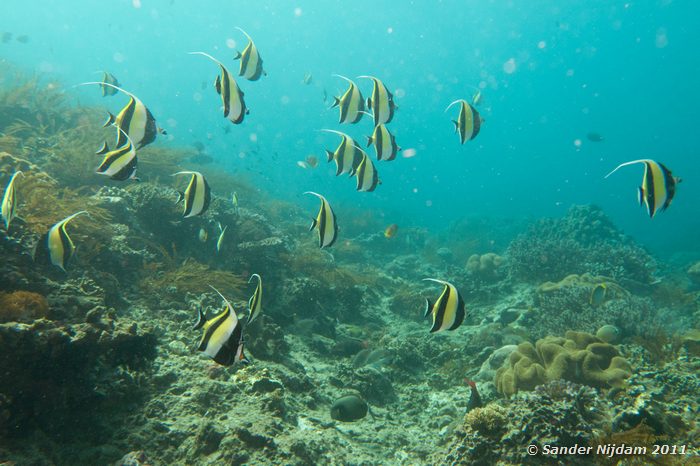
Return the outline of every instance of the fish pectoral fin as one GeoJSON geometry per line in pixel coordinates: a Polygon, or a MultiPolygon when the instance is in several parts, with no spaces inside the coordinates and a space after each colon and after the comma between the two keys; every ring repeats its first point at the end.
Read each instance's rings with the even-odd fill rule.
{"type": "Polygon", "coordinates": [[[114,124],[116,119],[114,115],[110,112],[108,112],[108,116],[106,120],[103,125],[103,127],[107,127],[114,124]]]}
{"type": "Polygon", "coordinates": [[[451,120],[453,123],[455,127],[455,133],[459,132],[458,131],[459,126],[457,121],[455,120],[451,120]]]}
{"type": "Polygon", "coordinates": [[[333,97],[334,101],[330,108],[334,108],[340,105],[340,101],[338,97],[333,97]]]}
{"type": "Polygon", "coordinates": [[[242,56],[242,54],[238,51],[236,49],[233,59],[236,60],[240,59],[242,56]]]}
{"type": "Polygon", "coordinates": [[[178,192],[178,198],[175,204],[177,205],[178,204],[183,200],[185,196],[183,192],[179,191],[178,192]]]}
{"type": "Polygon", "coordinates": [[[312,231],[317,225],[317,220],[314,218],[312,221],[311,225],[309,229],[309,231],[312,231]]]}
{"type": "Polygon", "coordinates": [[[425,300],[424,317],[425,319],[430,313],[432,308],[432,304],[430,303],[429,299],[426,298],[425,300]]]}
{"type": "Polygon", "coordinates": [[[369,96],[366,100],[367,107],[370,108],[371,108],[371,99],[369,96]]]}
{"type": "Polygon", "coordinates": [[[373,140],[374,139],[370,136],[366,136],[367,140],[366,148],[367,147],[368,147],[372,144],[373,140]]]}
{"type": "Polygon", "coordinates": [[[642,206],[644,202],[644,189],[641,185],[638,189],[638,201],[640,206],[642,206]]]}
{"type": "Polygon", "coordinates": [[[334,157],[334,153],[326,149],[327,161],[330,162],[332,161],[334,157]]]}

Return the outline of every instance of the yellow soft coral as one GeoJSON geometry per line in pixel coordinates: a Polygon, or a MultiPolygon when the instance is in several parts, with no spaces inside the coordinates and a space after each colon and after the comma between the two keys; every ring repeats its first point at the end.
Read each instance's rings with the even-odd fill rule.
{"type": "Polygon", "coordinates": [[[568,331],[564,338],[549,336],[537,341],[534,346],[531,342],[521,343],[508,360],[496,373],[495,383],[499,392],[509,396],[520,390],[529,390],[548,381],[562,379],[595,387],[620,386],[631,374],[631,368],[625,359],[621,357],[614,346],[604,342],[593,335],[583,332],[568,331]]]}

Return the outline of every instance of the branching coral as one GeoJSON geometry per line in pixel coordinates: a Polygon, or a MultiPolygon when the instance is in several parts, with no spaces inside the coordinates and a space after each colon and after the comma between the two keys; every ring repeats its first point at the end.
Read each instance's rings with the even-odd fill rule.
{"type": "Polygon", "coordinates": [[[599,207],[591,206],[578,206],[572,208],[563,219],[543,219],[531,226],[529,230],[512,241],[506,253],[507,261],[510,273],[514,278],[530,282],[537,281],[559,280],[572,273],[581,274],[586,273],[608,276],[618,281],[624,279],[646,284],[653,281],[654,262],[649,254],[615,228],[599,207]]]}

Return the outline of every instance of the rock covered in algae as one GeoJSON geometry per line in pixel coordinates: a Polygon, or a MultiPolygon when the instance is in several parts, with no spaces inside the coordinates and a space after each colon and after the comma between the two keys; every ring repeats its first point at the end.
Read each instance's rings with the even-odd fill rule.
{"type": "Polygon", "coordinates": [[[564,338],[551,336],[538,340],[534,345],[529,342],[521,343],[509,357],[506,363],[496,372],[495,383],[498,391],[508,397],[521,390],[530,390],[546,382],[562,379],[595,387],[618,386],[632,374],[629,363],[620,355],[615,347],[590,334],[582,332],[567,331],[564,338]]]}
{"type": "Polygon", "coordinates": [[[368,411],[368,406],[366,402],[357,395],[347,395],[335,401],[332,406],[330,413],[332,418],[344,422],[351,422],[359,420],[365,417],[368,411]]]}

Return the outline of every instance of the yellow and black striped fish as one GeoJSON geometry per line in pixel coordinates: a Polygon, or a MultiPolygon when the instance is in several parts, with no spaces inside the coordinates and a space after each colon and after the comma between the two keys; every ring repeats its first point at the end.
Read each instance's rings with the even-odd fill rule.
{"type": "Polygon", "coordinates": [[[330,108],[339,107],[340,114],[339,123],[357,123],[362,117],[364,113],[364,101],[361,92],[355,83],[348,78],[340,75],[334,75],[349,82],[349,86],[345,93],[340,97],[334,97],[334,103],[330,108]]]}
{"type": "Polygon", "coordinates": [[[352,174],[359,165],[362,159],[362,151],[357,143],[348,135],[338,131],[327,129],[323,129],[320,131],[336,134],[341,136],[341,142],[334,152],[326,151],[328,163],[332,160],[335,161],[337,169],[336,172],[336,176],[345,173],[352,174]]]}
{"type": "Polygon", "coordinates": [[[88,211],[81,211],[69,216],[52,226],[46,234],[42,236],[37,244],[34,254],[34,259],[38,261],[50,263],[64,271],[64,273],[69,260],[73,255],[76,248],[66,230],[67,223],[78,216],[84,214],[88,214],[88,211]]]}
{"type": "Polygon", "coordinates": [[[374,120],[374,125],[389,123],[393,118],[396,108],[393,96],[383,83],[382,81],[375,77],[371,76],[359,76],[359,78],[365,78],[373,80],[373,87],[372,96],[367,99],[367,107],[372,113],[374,120]]]}
{"type": "Polygon", "coordinates": [[[450,283],[442,280],[430,278],[425,278],[426,281],[432,281],[444,285],[443,291],[435,303],[431,304],[427,298],[424,316],[432,315],[433,325],[430,331],[431,333],[446,330],[454,330],[461,325],[465,317],[465,304],[461,296],[455,287],[450,283]]]}
{"type": "Polygon", "coordinates": [[[357,176],[357,190],[363,192],[369,192],[374,191],[379,183],[378,173],[370,157],[363,151],[361,151],[362,155],[362,159],[356,170],[351,173],[351,176],[357,176]]]}
{"type": "Polygon", "coordinates": [[[254,81],[258,80],[263,75],[267,75],[263,68],[263,60],[261,57],[259,52],[252,39],[242,28],[235,27],[246,36],[249,41],[248,45],[244,48],[243,52],[236,52],[234,60],[240,59],[240,65],[239,76],[243,76],[246,80],[254,81]]]}
{"type": "Polygon", "coordinates": [[[607,178],[620,168],[632,164],[641,163],[645,166],[642,184],[638,189],[638,200],[640,205],[646,204],[647,210],[652,219],[656,212],[666,210],[670,205],[675,194],[677,184],[681,182],[681,178],[673,176],[671,172],[667,167],[660,163],[650,159],[641,159],[622,163],[604,177],[607,178]]]}
{"type": "Polygon", "coordinates": [[[243,93],[233,77],[226,67],[219,61],[207,53],[201,52],[190,52],[190,54],[203,55],[218,64],[222,73],[217,76],[214,84],[217,93],[221,96],[224,116],[234,124],[239,124],[243,122],[245,115],[250,114],[246,106],[243,93]]]}
{"type": "MultiPolygon", "coordinates": [[[[102,71],[103,75],[102,83],[113,85],[111,86],[121,87],[121,85],[117,79],[114,75],[106,71],[102,71]]],[[[101,89],[103,97],[115,95],[118,91],[113,87],[109,86],[101,85],[101,89]]]]}
{"type": "Polygon", "coordinates": [[[197,350],[203,352],[219,364],[229,366],[236,362],[248,364],[249,362],[244,353],[244,345],[242,324],[239,320],[231,304],[219,291],[212,287],[222,298],[226,304],[223,311],[208,321],[200,307],[198,311],[198,320],[194,327],[196,329],[203,328],[204,332],[197,350]]]}
{"type": "Polygon", "coordinates": [[[200,172],[192,171],[181,171],[172,175],[173,176],[184,174],[188,174],[192,175],[188,186],[184,192],[178,192],[179,197],[176,203],[184,200],[184,211],[183,216],[186,218],[201,215],[208,209],[211,198],[211,193],[210,188],[205,178],[200,172]]]}
{"type": "Polygon", "coordinates": [[[478,112],[473,106],[463,99],[452,102],[446,109],[445,112],[456,103],[460,103],[460,111],[457,120],[452,120],[455,126],[455,132],[459,133],[461,145],[463,144],[468,140],[474,139],[478,135],[482,121],[482,120],[478,112]]]}
{"type": "Polygon", "coordinates": [[[15,184],[17,175],[21,175],[24,176],[21,171],[16,171],[12,176],[9,181],[4,193],[1,208],[1,212],[5,225],[6,230],[8,230],[11,222],[15,215],[17,203],[15,184]]]}
{"type": "Polygon", "coordinates": [[[367,146],[374,145],[376,154],[377,160],[384,160],[389,161],[394,160],[401,149],[396,143],[394,135],[393,136],[382,122],[375,127],[372,136],[367,136],[367,146]]]}
{"type": "Polygon", "coordinates": [[[311,194],[318,197],[321,201],[321,205],[317,217],[313,219],[309,231],[316,227],[318,230],[320,248],[329,247],[333,245],[337,237],[338,228],[335,215],[330,205],[324,196],[314,192],[308,191],[303,194],[311,194]]]}
{"type": "MultiPolygon", "coordinates": [[[[121,181],[129,179],[138,180],[136,177],[137,157],[130,136],[126,136],[126,141],[124,145],[111,151],[105,142],[103,148],[97,153],[104,153],[104,159],[96,170],[96,173],[107,176],[114,180],[121,181]]],[[[119,127],[118,131],[122,131],[119,127]]]]}
{"type": "Polygon", "coordinates": [[[130,137],[135,148],[139,149],[155,141],[157,134],[167,134],[165,131],[157,126],[155,118],[147,107],[133,94],[115,85],[105,82],[87,82],[79,85],[88,85],[95,84],[104,87],[109,87],[128,95],[130,99],[126,106],[115,116],[109,111],[107,119],[103,125],[105,127],[113,125],[120,129],[117,133],[116,147],[122,147],[126,142],[126,134],[130,137]]]}
{"type": "Polygon", "coordinates": [[[257,278],[258,282],[253,295],[250,298],[248,303],[250,312],[248,317],[247,324],[249,324],[258,317],[262,311],[262,280],[259,274],[252,274],[248,282],[252,281],[253,277],[257,278]]]}

